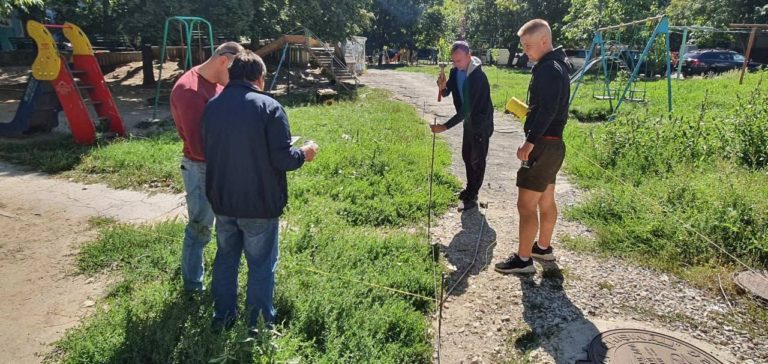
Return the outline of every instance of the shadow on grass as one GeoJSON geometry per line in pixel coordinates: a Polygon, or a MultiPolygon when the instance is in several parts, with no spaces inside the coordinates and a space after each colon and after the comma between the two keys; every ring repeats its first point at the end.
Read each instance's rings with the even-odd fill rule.
{"type": "Polygon", "coordinates": [[[282,105],[289,108],[311,106],[323,104],[318,98],[316,94],[317,90],[321,89],[330,88],[334,89],[338,93],[333,99],[333,103],[344,101],[354,101],[358,99],[359,91],[365,86],[359,85],[356,90],[353,85],[348,89],[335,86],[330,87],[326,86],[322,87],[310,87],[292,90],[290,94],[284,94],[274,95],[274,98],[282,105]]]}
{"type": "Polygon", "coordinates": [[[75,143],[71,136],[57,135],[43,135],[20,139],[10,139],[0,138],[0,159],[12,163],[26,166],[39,171],[53,174],[73,170],[90,151],[95,146],[84,146],[75,143]]]}
{"type": "Polygon", "coordinates": [[[114,143],[138,140],[161,140],[168,137],[168,133],[175,130],[172,123],[162,122],[169,125],[159,125],[146,127],[142,134],[146,136],[113,139],[109,140],[99,140],[93,145],[81,145],[76,143],[71,135],[52,134],[37,135],[21,138],[0,138],[0,160],[11,163],[31,168],[33,170],[53,174],[75,170],[87,156],[97,149],[107,147],[114,143]]]}

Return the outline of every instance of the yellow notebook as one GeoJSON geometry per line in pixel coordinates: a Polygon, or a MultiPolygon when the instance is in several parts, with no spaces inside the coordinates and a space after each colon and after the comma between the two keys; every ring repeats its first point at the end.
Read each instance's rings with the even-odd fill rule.
{"type": "Polygon", "coordinates": [[[528,105],[524,102],[514,97],[512,97],[506,104],[506,110],[514,115],[521,120],[527,115],[528,111],[528,105]]]}

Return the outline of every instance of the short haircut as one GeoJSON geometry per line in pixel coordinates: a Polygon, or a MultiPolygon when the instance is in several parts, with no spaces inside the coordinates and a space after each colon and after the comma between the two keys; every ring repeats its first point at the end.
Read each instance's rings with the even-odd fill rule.
{"type": "Polygon", "coordinates": [[[265,74],[266,67],[261,57],[250,50],[244,50],[236,55],[230,68],[229,69],[229,75],[230,81],[246,81],[253,82],[257,80],[265,74]]]}
{"type": "Polygon", "coordinates": [[[235,42],[225,42],[217,47],[214,52],[213,56],[219,56],[230,55],[234,56],[243,51],[245,49],[241,45],[235,42]]]}
{"type": "Polygon", "coordinates": [[[548,22],[542,19],[533,19],[524,24],[517,32],[518,37],[529,36],[538,33],[542,31],[546,31],[546,34],[551,36],[551,30],[550,26],[548,22]]]}
{"type": "Polygon", "coordinates": [[[469,44],[465,41],[457,41],[452,44],[451,51],[451,55],[455,52],[460,50],[467,54],[470,53],[470,48],[469,44]]]}

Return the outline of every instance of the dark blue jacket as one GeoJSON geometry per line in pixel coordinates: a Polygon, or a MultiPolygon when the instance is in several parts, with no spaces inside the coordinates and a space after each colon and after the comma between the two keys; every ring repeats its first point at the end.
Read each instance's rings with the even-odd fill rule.
{"type": "Polygon", "coordinates": [[[542,136],[550,136],[562,138],[564,129],[568,119],[570,95],[570,68],[566,62],[566,55],[563,49],[558,47],[541,58],[533,68],[529,88],[529,110],[524,127],[527,141],[535,145],[542,136]]]}
{"type": "Polygon", "coordinates": [[[487,77],[483,71],[480,59],[472,56],[467,72],[467,78],[464,83],[463,90],[458,90],[457,70],[454,66],[450,71],[443,97],[453,94],[453,101],[457,114],[443,124],[449,129],[461,122],[464,122],[464,131],[484,138],[490,138],[494,132],[493,107],[490,91],[490,86],[487,77]]]}
{"type": "Polygon", "coordinates": [[[287,117],[281,104],[245,81],[232,81],[221,93],[207,104],[203,117],[203,134],[206,163],[206,194],[214,212],[220,215],[238,218],[275,218],[281,215],[287,202],[287,185],[286,172],[300,168],[304,162],[304,153],[290,145],[291,135],[287,117]]]}

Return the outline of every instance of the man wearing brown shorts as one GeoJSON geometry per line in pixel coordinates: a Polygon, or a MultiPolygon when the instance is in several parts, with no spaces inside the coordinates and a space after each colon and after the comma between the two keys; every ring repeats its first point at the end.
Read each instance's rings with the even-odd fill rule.
{"type": "Polygon", "coordinates": [[[531,258],[546,260],[555,260],[551,243],[558,212],[555,197],[555,184],[557,174],[563,163],[565,155],[565,145],[562,138],[564,128],[567,121],[570,94],[569,71],[564,51],[560,48],[553,49],[551,30],[547,21],[536,19],[525,24],[518,32],[523,47],[530,60],[537,62],[532,71],[532,78],[529,87],[529,110],[524,127],[526,138],[517,151],[517,157],[523,162],[517,174],[517,185],[519,189],[517,206],[520,217],[518,253],[495,265],[495,270],[501,273],[534,273],[535,269],[531,258]],[[534,241],[538,233],[538,242],[534,241]]]}

